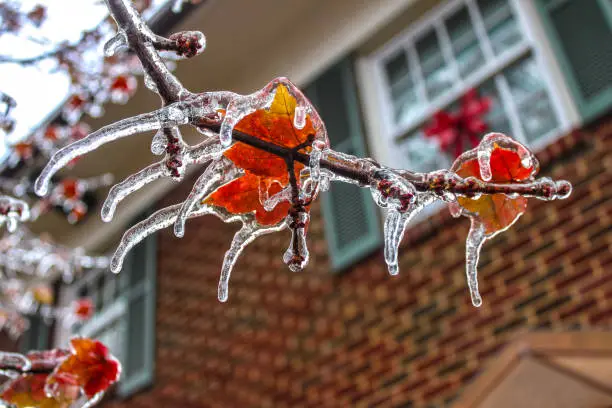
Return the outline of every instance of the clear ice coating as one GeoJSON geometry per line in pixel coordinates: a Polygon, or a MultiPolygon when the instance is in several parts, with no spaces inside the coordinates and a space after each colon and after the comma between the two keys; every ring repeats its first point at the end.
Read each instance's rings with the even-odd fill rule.
{"type": "MultiPolygon", "coordinates": [[[[144,238],[158,230],[173,225],[176,236],[185,234],[185,219],[212,213],[226,222],[239,222],[243,225],[235,235],[224,259],[218,291],[220,301],[227,301],[229,277],[239,255],[248,244],[261,235],[290,228],[292,232],[290,244],[282,259],[293,271],[301,270],[308,261],[305,233],[309,219],[308,212],[300,212],[300,206],[316,197],[317,193],[327,189],[330,181],[340,181],[371,189],[373,197],[380,206],[386,208],[384,257],[391,274],[398,274],[398,249],[408,223],[426,206],[437,200],[448,202],[454,216],[465,215],[472,217],[472,228],[469,233],[466,254],[466,266],[470,290],[475,306],[481,303],[478,293],[476,268],[481,245],[488,237],[476,215],[467,213],[457,202],[455,195],[449,187],[467,181],[453,176],[451,172],[431,175],[443,177],[440,185],[427,187],[427,174],[384,168],[370,159],[364,159],[331,150],[324,124],[308,99],[286,78],[276,78],[261,89],[249,95],[240,95],[225,91],[191,94],[170,72],[159,55],[157,49],[171,49],[181,56],[195,55],[205,48],[205,37],[200,33],[181,32],[168,39],[155,36],[141,19],[129,0],[120,0],[130,19],[140,30],[141,37],[129,36],[128,42],[141,40],[151,53],[140,57],[147,58],[145,81],[148,88],[157,92],[162,80],[166,91],[163,99],[179,101],[154,112],[127,119],[99,130],[55,153],[36,182],[35,189],[39,195],[46,194],[51,177],[70,161],[108,142],[138,133],[167,128],[173,137],[165,137],[161,131],[152,139],[151,150],[154,154],[165,154],[164,159],[130,176],[113,187],[102,209],[102,217],[106,221],[111,219],[118,204],[129,195],[155,180],[164,177],[181,180],[188,165],[210,162],[183,203],[163,209],[126,231],[111,261],[111,270],[118,273],[128,251],[144,238]],[[204,204],[203,200],[222,185],[236,178],[242,172],[231,163],[224,162],[221,153],[232,145],[235,126],[248,115],[258,110],[268,110],[273,102],[279,86],[283,86],[297,100],[292,122],[296,129],[303,129],[309,118],[316,132],[307,165],[300,174],[298,199],[283,221],[269,227],[258,224],[253,213],[234,215],[224,209],[204,204]],[[199,129],[219,129],[219,133],[205,132],[208,140],[192,148],[182,141],[177,127],[188,123],[199,129]],[[170,48],[166,41],[175,41],[170,48]],[[343,171],[331,171],[335,166],[343,171]]],[[[526,148],[501,134],[493,133],[486,136],[470,158],[478,160],[481,179],[485,181],[492,179],[491,156],[497,146],[509,148],[517,152],[525,168],[537,168],[537,161],[526,148]]],[[[548,192],[542,199],[566,198],[571,191],[570,183],[529,180],[523,191],[538,187],[548,192]]],[[[270,197],[269,184],[259,189],[259,199],[266,210],[275,208],[279,203],[297,198],[289,187],[270,197]]],[[[106,45],[107,52],[112,53],[126,44],[121,32],[106,45]]],[[[173,10],[179,11],[185,0],[175,0],[172,4],[173,10]]],[[[468,180],[478,187],[484,186],[480,180],[468,180]]]]}
{"type": "Polygon", "coordinates": [[[320,163],[323,156],[324,150],[327,149],[327,142],[322,140],[316,140],[312,143],[309,161],[310,173],[310,178],[315,182],[319,182],[321,177],[321,170],[320,163]]]}
{"type": "Polygon", "coordinates": [[[117,34],[110,39],[104,46],[103,52],[106,57],[110,57],[116,54],[120,50],[128,48],[127,38],[124,32],[120,30],[117,34]]]}
{"type": "Polygon", "coordinates": [[[304,106],[298,106],[295,108],[294,117],[294,127],[297,129],[302,129],[304,128],[306,124],[307,112],[307,108],[304,106]]]}
{"type": "Polygon", "coordinates": [[[482,304],[482,299],[479,292],[478,285],[477,269],[481,248],[486,239],[485,228],[483,224],[476,218],[472,216],[471,221],[471,226],[466,241],[466,269],[467,281],[472,303],[476,307],[480,307],[482,304]]]}
{"type": "Polygon", "coordinates": [[[282,77],[274,79],[263,88],[249,95],[234,95],[233,99],[227,104],[226,112],[221,125],[219,136],[221,143],[225,148],[232,144],[232,133],[236,125],[246,116],[258,110],[269,108],[273,101],[278,87],[284,85],[296,100],[296,108],[294,114],[294,125],[297,129],[301,129],[305,126],[307,116],[310,115],[313,126],[317,131],[315,136],[315,140],[322,142],[325,146],[329,146],[326,132],[322,121],[318,114],[309,101],[295,85],[289,79],[282,77]]]}
{"type": "Polygon", "coordinates": [[[304,269],[307,265],[309,261],[309,253],[306,240],[306,229],[310,219],[309,213],[305,212],[300,212],[294,220],[289,221],[292,235],[288,249],[285,252],[283,256],[283,261],[292,272],[298,272],[304,269]],[[294,223],[299,225],[291,225],[294,223]]]}
{"type": "Polygon", "coordinates": [[[267,193],[267,189],[265,190],[265,194],[260,195],[260,200],[262,205],[266,211],[272,211],[276,206],[282,202],[290,201],[292,196],[292,191],[291,187],[287,187],[272,196],[268,197],[267,193]]]}
{"type": "Polygon", "coordinates": [[[185,232],[185,223],[195,205],[204,198],[209,195],[222,185],[234,179],[241,174],[228,160],[221,160],[210,165],[202,174],[195,183],[190,193],[183,203],[180,210],[174,225],[174,232],[177,237],[183,237],[185,232]]]}
{"type": "Polygon", "coordinates": [[[415,202],[404,211],[400,211],[397,206],[392,206],[388,207],[388,211],[385,219],[384,230],[384,257],[387,264],[389,273],[396,276],[399,272],[398,259],[399,247],[406,229],[410,221],[422,210],[428,205],[435,201],[435,196],[428,193],[417,193],[415,202]]]}
{"type": "Polygon", "coordinates": [[[537,161],[531,152],[526,147],[505,135],[500,133],[490,133],[485,135],[477,148],[477,157],[482,180],[486,181],[490,181],[492,177],[492,174],[490,162],[492,153],[496,146],[509,148],[515,151],[519,156],[521,163],[524,168],[529,168],[535,165],[537,161]]]}
{"type": "Polygon", "coordinates": [[[155,155],[161,155],[165,152],[167,145],[167,138],[162,128],[156,132],[151,142],[151,152],[155,155]]]}
{"type": "Polygon", "coordinates": [[[142,114],[134,117],[125,119],[108,126],[106,126],[82,139],[75,142],[59,150],[52,156],[35,183],[35,191],[38,195],[43,196],[47,194],[50,181],[54,174],[69,163],[76,158],[94,150],[105,144],[128,136],[153,130],[157,130],[163,127],[173,127],[187,122],[187,117],[182,110],[174,105],[170,105],[151,113],[142,114]]]}
{"type": "MultiPolygon", "coordinates": [[[[101,213],[103,221],[108,222],[112,220],[116,209],[119,203],[128,196],[150,183],[163,177],[170,177],[170,172],[164,159],[147,167],[138,172],[131,175],[121,182],[112,187],[102,207],[101,213]]],[[[186,147],[183,156],[183,162],[185,165],[200,164],[220,156],[223,150],[216,139],[208,139],[195,146],[191,147],[186,147]]]]}
{"type": "Polygon", "coordinates": [[[287,225],[283,223],[273,227],[261,227],[255,222],[244,222],[242,227],[235,235],[232,241],[230,248],[225,255],[222,267],[218,290],[218,299],[222,302],[227,302],[229,291],[229,282],[230,276],[239,256],[246,247],[257,238],[266,234],[278,231],[284,229],[287,225]]]}

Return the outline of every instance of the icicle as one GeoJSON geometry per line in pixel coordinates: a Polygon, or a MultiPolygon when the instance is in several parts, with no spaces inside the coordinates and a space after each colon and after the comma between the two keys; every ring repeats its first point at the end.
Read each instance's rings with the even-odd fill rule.
{"type": "Polygon", "coordinates": [[[82,139],[75,142],[57,151],[50,159],[48,163],[39,176],[35,183],[35,191],[39,196],[43,196],[47,194],[50,181],[54,174],[77,157],[83,155],[96,149],[102,145],[118,139],[136,134],[158,129],[162,127],[171,127],[187,123],[188,119],[179,107],[170,105],[157,111],[140,115],[120,121],[108,126],[104,127],[82,139]]]}
{"type": "Polygon", "coordinates": [[[144,220],[135,225],[126,231],[123,236],[119,245],[116,249],[111,259],[110,266],[110,270],[114,273],[120,273],[123,263],[128,252],[136,245],[147,237],[159,230],[166,228],[174,223],[180,210],[180,205],[173,205],[159,210],[144,220]]]}
{"type": "Polygon", "coordinates": [[[112,221],[117,205],[125,198],[132,193],[140,189],[144,186],[162,177],[170,175],[165,163],[155,163],[134,174],[130,175],[124,180],[111,188],[101,210],[101,217],[104,222],[112,221]]]}
{"type": "Polygon", "coordinates": [[[484,181],[490,181],[492,178],[492,172],[490,164],[491,156],[497,145],[515,150],[521,161],[521,165],[525,168],[529,168],[537,166],[537,160],[533,154],[524,146],[506,135],[499,133],[490,133],[485,135],[476,149],[481,177],[484,181]]]}
{"type": "Polygon", "coordinates": [[[165,134],[163,129],[160,129],[154,136],[151,143],[151,152],[155,155],[161,155],[165,152],[167,144],[167,138],[165,134]]]}
{"type": "Polygon", "coordinates": [[[398,259],[399,251],[399,247],[406,229],[411,220],[421,211],[436,200],[435,196],[428,193],[419,193],[415,202],[405,211],[399,211],[398,206],[390,206],[385,220],[384,229],[384,255],[390,275],[397,275],[399,272],[399,264],[398,259]]]}
{"type": "Polygon", "coordinates": [[[267,197],[262,204],[266,211],[272,211],[279,204],[286,201],[290,201],[292,196],[292,190],[290,186],[269,197],[267,197]]]}
{"type": "Polygon", "coordinates": [[[485,227],[479,220],[474,217],[471,217],[471,227],[466,240],[466,269],[467,281],[473,305],[477,307],[481,306],[482,300],[478,288],[478,283],[477,268],[481,249],[484,242],[486,240],[485,227]]]}
{"type": "MultiPolygon", "coordinates": [[[[116,208],[121,201],[131,194],[140,189],[144,186],[158,179],[170,175],[165,162],[162,161],[151,165],[136,173],[127,177],[126,179],[112,187],[102,207],[101,213],[103,221],[107,222],[112,220],[116,208]]],[[[184,155],[183,160],[185,166],[195,163],[200,164],[210,160],[223,152],[217,140],[213,139],[209,139],[193,147],[188,148],[184,155]]]]}
{"type": "Polygon", "coordinates": [[[198,179],[193,186],[189,195],[183,203],[174,225],[174,232],[177,237],[183,237],[185,232],[185,223],[194,206],[203,198],[210,194],[222,185],[236,178],[241,172],[229,162],[225,161],[221,161],[210,165],[198,179]]]}
{"type": "Polygon", "coordinates": [[[293,272],[298,272],[304,269],[307,265],[309,261],[309,253],[306,240],[306,229],[310,220],[310,215],[306,212],[300,212],[297,217],[297,220],[293,220],[289,215],[288,220],[292,235],[289,247],[288,247],[283,256],[283,261],[289,268],[293,272]],[[293,225],[293,223],[297,223],[299,225],[293,225]]]}
{"type": "Polygon", "coordinates": [[[317,140],[312,143],[312,148],[310,154],[309,164],[310,170],[310,176],[313,181],[318,182],[321,177],[321,173],[320,162],[323,156],[324,149],[328,147],[323,141],[317,140]]]}
{"type": "Polygon", "coordinates": [[[294,117],[293,124],[296,129],[300,129],[300,130],[304,128],[306,124],[307,110],[307,106],[297,105],[294,112],[294,117]]]}
{"type": "Polygon", "coordinates": [[[16,231],[18,224],[17,218],[13,216],[10,215],[6,217],[6,224],[8,232],[12,233],[16,231]]]}
{"type": "Polygon", "coordinates": [[[401,213],[393,208],[388,210],[384,226],[384,252],[385,262],[387,263],[388,269],[390,275],[396,275],[399,273],[398,260],[398,251],[399,245],[403,236],[404,228],[404,220],[401,213]]]}
{"type": "Polygon", "coordinates": [[[156,84],[150,75],[145,72],[144,75],[144,83],[146,87],[150,90],[155,93],[158,93],[158,89],[156,84]]]}
{"type": "Polygon", "coordinates": [[[249,224],[244,224],[240,230],[235,235],[233,239],[229,250],[225,254],[218,289],[218,299],[222,302],[226,302],[228,298],[228,288],[230,276],[233,268],[239,256],[246,246],[254,240],[258,236],[253,226],[249,224]]]}
{"type": "Polygon", "coordinates": [[[105,43],[103,52],[106,57],[110,57],[114,55],[118,51],[122,49],[127,49],[128,47],[127,36],[123,31],[119,31],[119,32],[105,43]]]}

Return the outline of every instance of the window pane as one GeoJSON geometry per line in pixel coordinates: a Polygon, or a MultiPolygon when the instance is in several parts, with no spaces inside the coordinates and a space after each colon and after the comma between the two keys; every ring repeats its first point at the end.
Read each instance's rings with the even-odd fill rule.
{"type": "Polygon", "coordinates": [[[558,122],[545,84],[541,77],[536,64],[533,58],[529,57],[518,62],[507,69],[504,73],[509,85],[513,99],[517,107],[518,112],[525,135],[528,141],[533,141],[547,134],[558,126],[558,122]]]}
{"type": "Polygon", "coordinates": [[[422,74],[424,79],[428,98],[432,100],[451,88],[455,78],[452,71],[445,61],[443,56],[437,36],[435,32],[432,30],[416,43],[417,52],[419,57],[422,74]]]}
{"type": "Polygon", "coordinates": [[[132,262],[130,272],[130,288],[144,280],[146,276],[147,260],[146,256],[154,256],[154,254],[149,254],[147,250],[147,242],[143,241],[135,247],[132,251],[132,262]]]}
{"type": "Polygon", "coordinates": [[[422,112],[422,104],[418,104],[418,97],[409,67],[406,53],[402,50],[395,55],[386,63],[385,68],[388,83],[390,88],[391,98],[394,110],[394,119],[396,123],[401,124],[407,123],[422,112]]]}
{"type": "Polygon", "coordinates": [[[104,307],[105,302],[104,301],[104,290],[106,278],[105,273],[101,273],[97,280],[96,278],[94,292],[95,290],[95,296],[96,310],[101,311],[104,307]]]}
{"type": "Polygon", "coordinates": [[[88,289],[86,285],[84,285],[78,290],[78,294],[79,298],[83,298],[88,297],[89,293],[88,289]]]}
{"type": "Polygon", "coordinates": [[[145,349],[143,340],[148,334],[146,330],[146,318],[147,314],[146,305],[146,296],[140,296],[130,302],[128,313],[129,329],[126,340],[128,344],[128,348],[129,352],[128,359],[125,363],[126,375],[128,377],[144,369],[147,350],[145,349]]]}
{"type": "Polygon", "coordinates": [[[462,77],[466,77],[484,66],[484,57],[482,52],[471,20],[467,8],[463,7],[446,21],[446,25],[452,45],[454,55],[462,77]]]}
{"type": "Polygon", "coordinates": [[[487,97],[491,100],[491,107],[485,118],[488,128],[487,132],[497,132],[506,134],[512,137],[512,132],[506,110],[502,103],[496,86],[494,80],[489,80],[480,87],[479,90],[480,95],[487,97]]]}
{"type": "Polygon", "coordinates": [[[411,170],[422,172],[426,172],[436,170],[442,168],[448,168],[450,161],[446,154],[440,150],[439,146],[435,138],[427,138],[421,131],[417,131],[407,138],[400,147],[408,159],[411,170]]]}
{"type": "Polygon", "coordinates": [[[104,292],[104,300],[105,304],[110,304],[117,298],[118,294],[118,276],[114,274],[112,275],[108,275],[105,283],[104,292]]]}
{"type": "Polygon", "coordinates": [[[488,35],[495,54],[500,54],[523,39],[511,7],[507,0],[478,0],[477,3],[480,9],[488,35]]]}
{"type": "Polygon", "coordinates": [[[391,86],[393,86],[399,82],[400,82],[407,76],[409,76],[409,72],[408,61],[405,52],[402,50],[394,55],[387,61],[385,65],[385,69],[388,81],[391,86]]]}

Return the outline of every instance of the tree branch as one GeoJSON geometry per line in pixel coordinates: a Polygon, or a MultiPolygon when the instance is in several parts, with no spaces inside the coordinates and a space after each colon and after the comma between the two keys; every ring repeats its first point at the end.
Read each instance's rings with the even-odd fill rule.
{"type": "Polygon", "coordinates": [[[137,55],[141,62],[145,72],[156,86],[164,104],[167,104],[179,101],[184,89],[179,80],[171,73],[162,60],[156,50],[154,43],[156,37],[152,34],[145,23],[132,5],[130,0],[106,0],[109,9],[119,28],[126,36],[129,48],[137,55]]]}

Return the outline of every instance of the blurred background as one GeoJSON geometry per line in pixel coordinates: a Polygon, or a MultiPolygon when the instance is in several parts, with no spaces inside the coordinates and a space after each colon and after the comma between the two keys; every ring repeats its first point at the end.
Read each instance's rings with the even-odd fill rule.
{"type": "MultiPolygon", "coordinates": [[[[488,130],[506,133],[533,149],[541,163],[540,175],[573,182],[574,192],[568,200],[549,202],[530,200],[528,211],[509,231],[485,243],[479,266],[482,308],[471,306],[464,273],[465,238],[469,227],[467,219],[453,219],[442,205],[430,210],[407,231],[400,252],[400,276],[388,276],[382,252],[382,217],[367,191],[345,184],[334,184],[313,208],[309,234],[312,263],[299,275],[288,271],[281,260],[289,235],[282,233],[263,237],[246,248],[231,277],[229,302],[220,304],[216,295],[221,262],[236,229],[210,216],[189,221],[184,239],[164,230],[135,248],[120,276],[100,267],[79,275],[70,285],[54,284],[54,305],[61,308],[80,298],[91,298],[96,312],[87,323],[69,326],[34,317],[20,339],[6,337],[3,349],[61,347],[76,333],[102,339],[124,364],[123,378],[103,405],[119,407],[612,407],[612,128],[612,2],[608,0],[257,0],[204,0],[174,15],[166,1],[156,2],[148,17],[155,31],[166,35],[179,30],[202,30],[208,39],[204,55],[178,64],[175,73],[192,92],[226,89],[249,94],[277,76],[286,76],[305,90],[324,118],[334,150],[371,157],[388,166],[423,171],[449,167],[458,152],[471,148],[488,130]],[[477,122],[483,132],[465,132],[466,124],[477,122]],[[452,118],[442,127],[440,117],[452,118]]],[[[180,185],[161,181],[122,203],[113,222],[104,225],[97,214],[109,184],[96,185],[84,216],[75,224],[66,223],[66,211],[57,211],[29,226],[37,233],[48,232],[58,244],[103,254],[113,250],[124,229],[157,209],[184,200],[198,174],[192,174],[180,185]]],[[[117,181],[155,161],[149,150],[152,135],[143,135],[106,145],[75,164],[69,173],[84,180],[109,172],[117,181]]],[[[29,106],[39,106],[47,85],[35,85],[35,99],[22,90],[27,108],[15,114],[32,121],[8,139],[10,146],[57,121],[67,110],[56,106],[73,97],[69,80],[33,120],[29,106]]],[[[104,116],[85,118],[91,129],[159,107],[159,98],[140,84],[126,104],[105,106],[104,116]]],[[[29,81],[20,70],[1,77],[0,90],[8,92],[8,82],[29,81]]],[[[4,177],[16,178],[14,167],[4,166],[4,177]]],[[[199,140],[195,131],[185,137],[192,142],[199,140]]]]}

